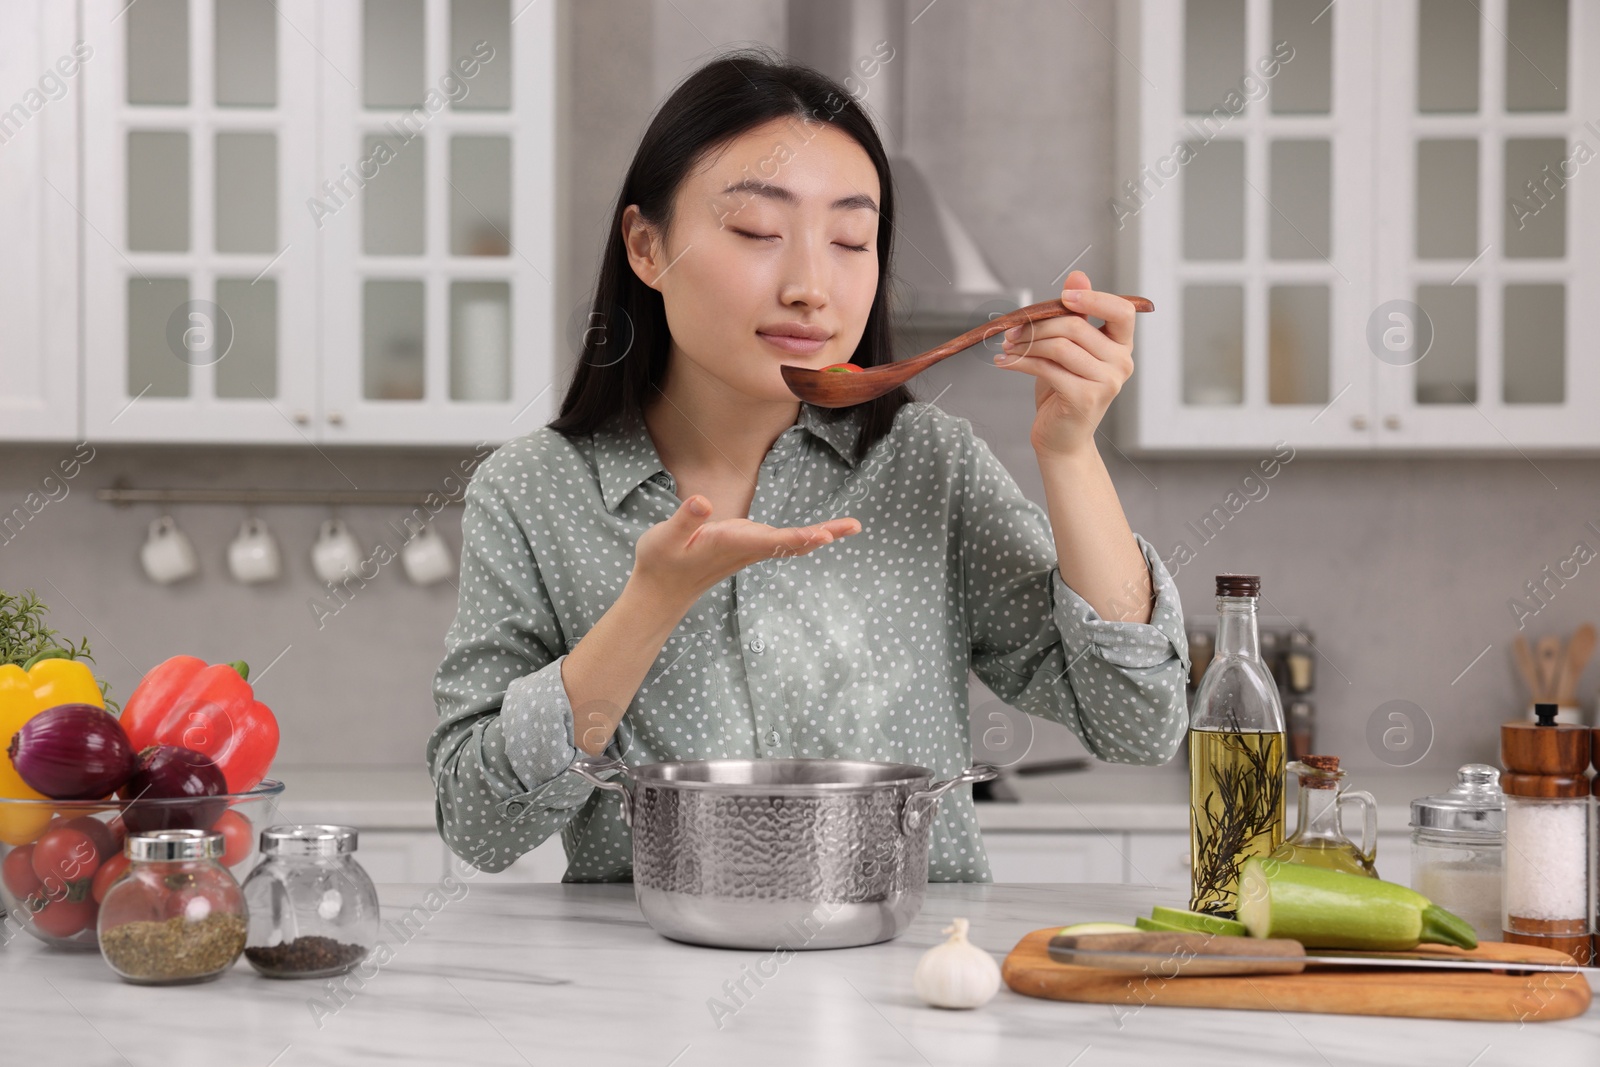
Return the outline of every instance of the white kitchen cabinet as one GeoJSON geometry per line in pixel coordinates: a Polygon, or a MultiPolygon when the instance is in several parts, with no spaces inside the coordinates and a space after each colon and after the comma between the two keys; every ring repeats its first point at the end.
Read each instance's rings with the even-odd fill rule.
{"type": "Polygon", "coordinates": [[[1023,832],[989,831],[982,836],[995,882],[1120,883],[1126,881],[1124,858],[1127,848],[1126,835],[1121,833],[1102,834],[1093,832],[1023,832]]]}
{"type": "Polygon", "coordinates": [[[1131,445],[1144,450],[1271,450],[1278,441],[1313,450],[1548,450],[1600,448],[1600,363],[1586,356],[1588,340],[1600,326],[1600,251],[1587,236],[1600,231],[1600,201],[1576,174],[1600,147],[1600,85],[1575,73],[1600,63],[1600,7],[1497,0],[1458,5],[1402,0],[1141,0],[1119,7],[1120,67],[1117,180],[1110,209],[1117,223],[1119,290],[1150,296],[1159,310],[1140,323],[1132,416],[1121,423],[1131,445]],[[1156,80],[1140,71],[1175,72],[1156,80]]]}
{"type": "Polygon", "coordinates": [[[7,73],[0,95],[0,239],[0,427],[0,440],[74,440],[78,438],[78,219],[75,206],[79,197],[76,113],[88,66],[98,57],[77,43],[73,5],[45,0],[0,0],[0,70],[7,73]]]}
{"type": "Polygon", "coordinates": [[[448,850],[436,832],[408,830],[364,830],[360,832],[356,859],[374,881],[381,883],[436,883],[445,875],[448,850]]]}
{"type": "Polygon", "coordinates": [[[1175,900],[1187,901],[1191,886],[1190,840],[1187,832],[1145,831],[1129,833],[1128,864],[1128,884],[1142,886],[1155,886],[1173,889],[1175,900]]]}
{"type": "Polygon", "coordinates": [[[554,267],[554,4],[513,5],[504,0],[406,0],[378,5],[369,0],[322,5],[323,46],[349,76],[324,78],[321,102],[321,168],[306,205],[318,214],[323,266],[322,440],[333,442],[470,442],[511,438],[544,422],[552,412],[554,267]]]}
{"type": "Polygon", "coordinates": [[[140,0],[84,0],[84,33],[97,58],[85,75],[83,151],[85,428],[96,439],[157,441],[456,444],[503,441],[538,425],[553,411],[555,5],[535,3],[514,12],[511,0],[140,0]]]}

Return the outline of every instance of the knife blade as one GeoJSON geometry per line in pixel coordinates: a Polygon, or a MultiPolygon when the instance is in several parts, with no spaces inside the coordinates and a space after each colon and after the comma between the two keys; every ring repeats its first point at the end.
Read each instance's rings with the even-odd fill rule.
{"type": "Polygon", "coordinates": [[[1575,963],[1546,963],[1458,958],[1441,955],[1378,955],[1355,952],[1309,954],[1299,942],[1286,939],[1256,939],[1195,934],[1156,934],[1134,935],[1106,934],[1102,935],[1059,935],[1049,941],[1048,954],[1054,962],[1163,977],[1303,973],[1307,967],[1411,969],[1464,971],[1535,972],[1600,975],[1600,968],[1584,968],[1575,963]]]}

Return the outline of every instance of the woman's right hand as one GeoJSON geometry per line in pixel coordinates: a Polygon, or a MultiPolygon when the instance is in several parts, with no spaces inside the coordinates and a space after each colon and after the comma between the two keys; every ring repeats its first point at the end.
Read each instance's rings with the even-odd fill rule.
{"type": "Polygon", "coordinates": [[[777,528],[743,518],[708,521],[712,508],[708,499],[697,494],[684,501],[670,518],[650,527],[637,539],[633,580],[687,609],[708,589],[747,566],[766,559],[805,555],[838,539],[858,533],[862,528],[859,521],[845,516],[805,527],[777,528]]]}

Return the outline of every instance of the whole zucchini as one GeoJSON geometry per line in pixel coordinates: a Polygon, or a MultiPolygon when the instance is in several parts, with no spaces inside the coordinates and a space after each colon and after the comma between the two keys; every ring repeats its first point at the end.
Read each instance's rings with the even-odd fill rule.
{"type": "Polygon", "coordinates": [[[1478,945],[1472,925],[1407,887],[1361,875],[1253,856],[1240,869],[1238,917],[1253,938],[1293,938],[1309,948],[1336,948],[1377,951],[1409,950],[1426,941],[1469,949],[1478,945]]]}

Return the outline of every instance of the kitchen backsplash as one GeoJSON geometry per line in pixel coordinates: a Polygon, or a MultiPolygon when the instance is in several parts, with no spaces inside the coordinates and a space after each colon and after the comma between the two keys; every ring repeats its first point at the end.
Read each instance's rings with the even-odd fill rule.
{"type": "MultiPolygon", "coordinates": [[[[64,633],[89,637],[101,673],[124,698],[143,671],[176,651],[251,663],[260,694],[283,718],[285,763],[404,763],[418,760],[435,716],[429,687],[456,604],[452,585],[414,586],[395,560],[346,597],[336,597],[314,578],[308,553],[327,510],[304,507],[259,508],[283,550],[285,576],[274,584],[243,587],[227,574],[224,550],[246,514],[237,506],[180,506],[171,510],[200,551],[201,575],[174,586],[156,587],[140,570],[137,551],[159,509],[145,504],[121,508],[97,501],[92,490],[120,478],[134,485],[339,486],[346,476],[363,488],[428,488],[471,450],[384,451],[96,446],[73,480],[44,482],[73,444],[0,449],[0,514],[11,513],[33,494],[38,513],[0,533],[0,588],[36,588],[64,633]]],[[[1525,460],[1331,460],[1299,457],[1274,481],[1270,494],[1245,509],[1177,572],[1178,587],[1190,613],[1210,614],[1213,574],[1232,569],[1261,573],[1266,612],[1316,620],[1318,748],[1340,754],[1352,768],[1391,766],[1367,746],[1368,719],[1387,701],[1406,700],[1426,711],[1435,737],[1423,764],[1445,773],[1468,760],[1494,760],[1498,725],[1525,702],[1512,671],[1509,643],[1517,621],[1508,603],[1581,540],[1600,546],[1586,522],[1600,519],[1600,463],[1536,459],[1555,486],[1528,477],[1525,460]]],[[[1133,526],[1166,553],[1236,483],[1241,460],[1127,460],[1110,450],[1108,461],[1133,526]]],[[[1043,501],[1022,415],[1031,398],[1011,388],[949,389],[940,405],[971,418],[1032,498],[1043,501]]],[[[1564,632],[1600,612],[1600,576],[1585,568],[1528,621],[1527,633],[1564,632]]],[[[341,512],[370,556],[382,542],[399,551],[401,507],[360,507],[341,512]]],[[[1036,725],[1030,759],[1079,752],[1060,726],[1036,725]]],[[[454,553],[459,550],[459,508],[448,508],[438,522],[454,553]]],[[[1592,665],[1579,690],[1590,698],[1599,672],[1592,665]]]]}

